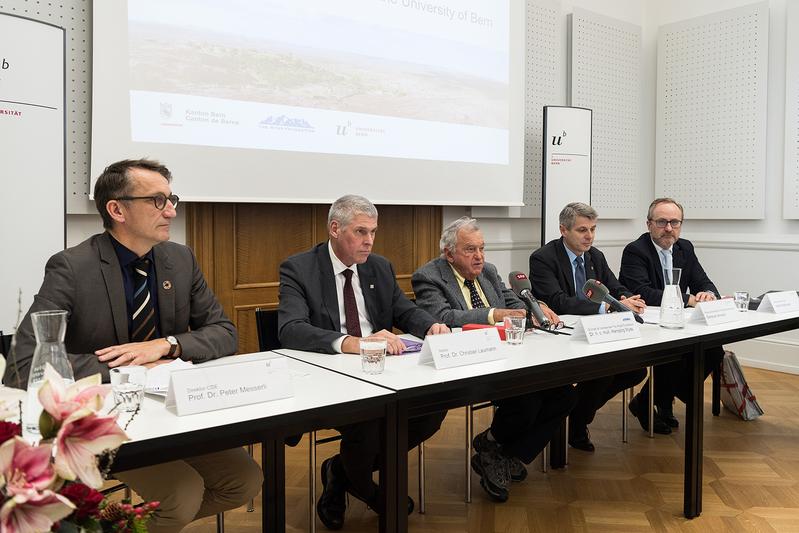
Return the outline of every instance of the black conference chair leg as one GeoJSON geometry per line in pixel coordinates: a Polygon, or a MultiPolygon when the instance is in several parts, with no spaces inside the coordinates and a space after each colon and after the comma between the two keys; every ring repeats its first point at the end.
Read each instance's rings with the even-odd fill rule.
{"type": "Polygon", "coordinates": [[[309,432],[309,507],[308,511],[309,521],[309,529],[310,533],[315,533],[316,529],[316,515],[315,511],[316,495],[316,464],[317,460],[316,453],[316,431],[309,432]]]}
{"type": "Polygon", "coordinates": [[[720,401],[721,376],[721,369],[718,367],[713,370],[712,375],[712,412],[713,416],[720,416],[721,399],[720,401]]]}
{"type": "Polygon", "coordinates": [[[418,447],[418,482],[419,514],[425,514],[425,493],[426,489],[425,482],[425,443],[421,442],[418,447]]]}
{"type": "Polygon", "coordinates": [[[465,489],[465,502],[470,504],[472,499],[471,494],[471,469],[470,462],[472,454],[473,415],[472,404],[466,405],[465,420],[466,427],[465,434],[466,441],[465,446],[465,476],[466,480],[465,489]]]}
{"type": "Polygon", "coordinates": [[[649,386],[648,407],[647,405],[648,413],[648,434],[649,438],[654,438],[654,366],[648,366],[649,374],[648,382],[649,386]]]}

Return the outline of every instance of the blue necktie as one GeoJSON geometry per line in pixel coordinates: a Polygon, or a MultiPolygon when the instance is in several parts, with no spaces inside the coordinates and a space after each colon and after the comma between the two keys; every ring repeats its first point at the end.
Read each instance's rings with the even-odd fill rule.
{"type": "Polygon", "coordinates": [[[670,284],[671,278],[671,271],[673,267],[671,251],[664,249],[660,251],[663,258],[664,276],[664,281],[666,285],[670,284]]]}
{"type": "Polygon", "coordinates": [[[579,298],[584,299],[588,299],[583,292],[583,287],[586,282],[586,275],[584,267],[584,258],[581,256],[577,256],[574,261],[575,267],[575,291],[579,298]]]}

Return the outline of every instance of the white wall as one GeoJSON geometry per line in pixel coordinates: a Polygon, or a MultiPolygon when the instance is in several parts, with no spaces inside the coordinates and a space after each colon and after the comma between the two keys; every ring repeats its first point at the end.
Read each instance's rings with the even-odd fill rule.
{"type": "MultiPolygon", "coordinates": [[[[769,0],[770,18],[768,83],[766,216],[765,220],[735,221],[687,220],[682,235],[693,241],[704,266],[722,293],[729,294],[736,290],[747,290],[756,295],[770,289],[799,288],[795,280],[796,266],[799,262],[799,221],[782,219],[782,198],[784,169],[786,2],[796,0],[769,0]]],[[[655,152],[657,36],[660,25],[754,3],[749,0],[562,0],[564,30],[567,16],[575,6],[642,26],[642,59],[641,197],[639,213],[631,213],[631,220],[603,220],[601,211],[596,245],[604,251],[612,268],[617,271],[623,246],[645,230],[645,210],[654,195],[655,152]]],[[[483,228],[489,260],[504,274],[511,270],[528,271],[528,257],[541,235],[538,219],[484,219],[480,221],[483,228]]],[[[745,364],[799,373],[799,332],[791,332],[731,346],[745,364]]],[[[444,208],[444,223],[466,213],[468,209],[444,208]]]]}

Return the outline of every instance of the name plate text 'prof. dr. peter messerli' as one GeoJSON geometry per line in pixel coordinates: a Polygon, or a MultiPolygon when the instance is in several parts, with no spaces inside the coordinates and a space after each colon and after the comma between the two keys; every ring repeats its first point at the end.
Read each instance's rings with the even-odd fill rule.
{"type": "Polygon", "coordinates": [[[171,373],[166,408],[173,410],[180,416],[274,400],[293,396],[292,382],[286,359],[281,357],[211,365],[199,365],[193,368],[171,373]]]}

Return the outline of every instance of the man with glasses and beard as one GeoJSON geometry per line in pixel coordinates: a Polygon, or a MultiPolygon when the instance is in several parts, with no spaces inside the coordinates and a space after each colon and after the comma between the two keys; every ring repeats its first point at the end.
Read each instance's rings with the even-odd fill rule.
{"type": "MultiPolygon", "coordinates": [[[[715,300],[719,297],[718,291],[702,267],[695,253],[693,243],[680,237],[684,220],[683,207],[672,198],[657,198],[650,204],[647,217],[647,232],[625,247],[621,260],[620,281],[631,290],[640,294],[649,305],[660,306],[665,286],[664,269],[681,268],[681,273],[679,285],[685,307],[693,307],[700,302],[715,300]]],[[[656,366],[654,374],[655,387],[654,402],[656,409],[656,418],[675,429],[680,425],[673,413],[672,404],[675,396],[684,401],[688,393],[688,368],[683,360],[656,366]]],[[[630,408],[646,431],[648,421],[644,414],[648,409],[649,388],[648,382],[630,403],[630,408]]],[[[705,377],[718,367],[723,357],[723,348],[719,347],[707,351],[705,363],[705,377]]]]}

